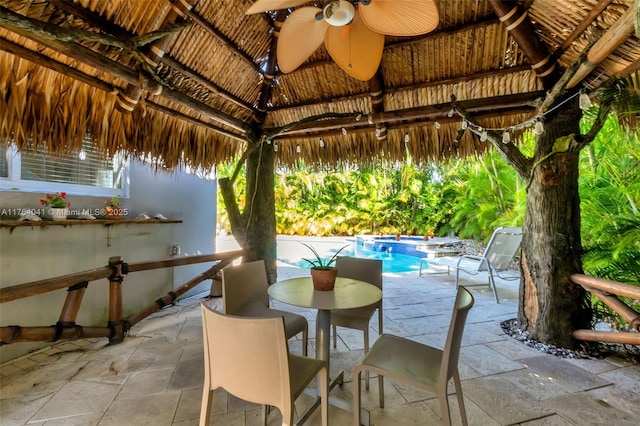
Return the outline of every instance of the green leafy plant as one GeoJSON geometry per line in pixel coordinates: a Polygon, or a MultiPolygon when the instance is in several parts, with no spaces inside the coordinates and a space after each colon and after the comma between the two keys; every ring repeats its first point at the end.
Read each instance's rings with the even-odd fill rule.
{"type": "Polygon", "coordinates": [[[107,206],[112,207],[118,207],[120,204],[119,198],[116,196],[114,196],[112,197],[106,201],[105,202],[107,206]]]}
{"type": "Polygon", "coordinates": [[[66,192],[57,192],[55,193],[51,193],[47,194],[45,198],[40,200],[41,205],[50,207],[55,208],[68,208],[72,206],[66,199],[66,192]]]}
{"type": "Polygon", "coordinates": [[[315,257],[315,260],[304,258],[302,259],[306,261],[311,265],[311,269],[323,270],[327,270],[331,269],[337,258],[340,252],[345,249],[348,245],[343,246],[343,247],[336,251],[332,257],[327,260],[321,257],[317,251],[311,246],[305,243],[300,243],[302,244],[311,250],[315,257]]]}

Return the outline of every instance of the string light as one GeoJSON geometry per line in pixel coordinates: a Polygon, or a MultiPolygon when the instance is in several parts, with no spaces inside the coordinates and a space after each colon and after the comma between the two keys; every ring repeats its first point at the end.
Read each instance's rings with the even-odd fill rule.
{"type": "Polygon", "coordinates": [[[297,153],[301,153],[301,148],[298,144],[298,146],[296,146],[296,151],[297,153]]]}
{"type": "Polygon", "coordinates": [[[537,119],[534,126],[534,132],[536,135],[540,135],[544,133],[544,125],[541,119],[537,119]]]}
{"type": "Polygon", "coordinates": [[[436,129],[440,129],[441,127],[440,123],[437,121],[434,122],[434,126],[436,129]]]}
{"type": "Polygon", "coordinates": [[[369,113],[367,117],[368,123],[368,124],[372,125],[373,123],[373,118],[371,113],[369,113]]]}
{"type": "Polygon", "coordinates": [[[406,132],[404,138],[404,142],[407,143],[410,141],[410,137],[408,132],[406,132]]]}
{"type": "Polygon", "coordinates": [[[320,147],[324,147],[324,141],[321,137],[319,140],[319,145],[320,147]]]}
{"type": "Polygon", "coordinates": [[[342,133],[343,135],[347,135],[347,129],[344,127],[342,127],[342,133]]]}
{"type": "Polygon", "coordinates": [[[466,129],[468,128],[468,124],[467,120],[463,120],[461,126],[462,129],[466,129]]]}
{"type": "Polygon", "coordinates": [[[448,113],[447,115],[449,118],[453,117],[454,113],[455,113],[455,109],[451,109],[448,113]]]}
{"type": "Polygon", "coordinates": [[[591,101],[587,93],[582,90],[581,88],[579,95],[579,107],[581,110],[585,110],[591,106],[591,101]]]}
{"type": "Polygon", "coordinates": [[[278,151],[278,146],[275,142],[274,144],[274,148],[273,146],[274,152],[276,152],[278,151]]]}
{"type": "Polygon", "coordinates": [[[358,113],[355,119],[358,123],[360,121],[362,117],[362,113],[358,113]]]}
{"type": "Polygon", "coordinates": [[[503,133],[502,138],[502,142],[505,143],[505,144],[510,142],[511,138],[510,139],[510,134],[508,130],[507,130],[503,133]]]}
{"type": "Polygon", "coordinates": [[[483,129],[481,133],[480,139],[482,142],[486,141],[488,137],[488,133],[487,130],[483,129]]]}

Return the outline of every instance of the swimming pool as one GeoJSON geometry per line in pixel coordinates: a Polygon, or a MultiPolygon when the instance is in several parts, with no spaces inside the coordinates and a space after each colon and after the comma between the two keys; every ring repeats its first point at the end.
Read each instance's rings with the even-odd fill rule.
{"type": "MultiPolygon", "coordinates": [[[[317,250],[321,257],[325,258],[329,258],[344,245],[349,245],[339,255],[351,256],[360,258],[381,259],[383,262],[383,273],[387,272],[392,273],[418,271],[420,257],[389,251],[385,252],[370,250],[360,245],[356,245],[355,238],[340,242],[332,241],[304,241],[313,247],[317,250]]],[[[307,269],[311,266],[303,258],[309,258],[313,259],[313,254],[305,247],[297,241],[278,241],[278,260],[289,265],[307,269]]]]}

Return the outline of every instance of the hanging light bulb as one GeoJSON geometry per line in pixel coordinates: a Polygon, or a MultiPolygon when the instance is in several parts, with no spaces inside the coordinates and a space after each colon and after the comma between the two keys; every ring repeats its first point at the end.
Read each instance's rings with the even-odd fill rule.
{"type": "Polygon", "coordinates": [[[463,120],[461,126],[461,127],[463,130],[468,128],[468,122],[465,120],[463,120]]]}
{"type": "Polygon", "coordinates": [[[320,147],[324,147],[324,141],[321,137],[319,140],[319,145],[320,147]]]}
{"type": "Polygon", "coordinates": [[[488,135],[487,131],[483,129],[481,133],[480,140],[483,142],[487,140],[488,136],[488,135]]]}
{"type": "Polygon", "coordinates": [[[278,146],[275,142],[274,144],[274,148],[273,146],[274,152],[276,152],[278,151],[278,146]]]}
{"type": "Polygon", "coordinates": [[[503,133],[502,138],[502,142],[505,143],[505,144],[510,142],[511,138],[510,139],[510,134],[508,130],[507,130],[503,133]]]}
{"type": "Polygon", "coordinates": [[[441,127],[440,123],[437,121],[434,122],[434,126],[436,129],[440,129],[441,127]]]}
{"type": "Polygon", "coordinates": [[[358,122],[360,121],[362,117],[362,113],[360,113],[356,116],[355,120],[358,122]]]}
{"type": "Polygon", "coordinates": [[[581,110],[585,110],[591,106],[591,101],[587,93],[582,90],[581,88],[579,96],[579,107],[581,110]]]}
{"type": "Polygon", "coordinates": [[[299,153],[301,152],[301,148],[298,144],[298,146],[296,146],[296,152],[299,153]]]}
{"type": "Polygon", "coordinates": [[[87,152],[83,149],[81,149],[79,153],[79,159],[81,160],[85,160],[87,156],[86,153],[87,152]]]}
{"type": "Polygon", "coordinates": [[[537,119],[534,126],[534,134],[539,135],[543,134],[544,132],[544,125],[541,119],[537,119]]]}
{"type": "Polygon", "coordinates": [[[447,116],[450,118],[453,117],[453,116],[455,112],[455,111],[456,110],[452,109],[448,112],[447,116]]]}
{"type": "Polygon", "coordinates": [[[343,135],[347,135],[347,129],[344,127],[342,127],[342,133],[343,135]]]}
{"type": "Polygon", "coordinates": [[[407,143],[410,141],[410,137],[408,132],[406,132],[404,138],[404,142],[407,143]]]}

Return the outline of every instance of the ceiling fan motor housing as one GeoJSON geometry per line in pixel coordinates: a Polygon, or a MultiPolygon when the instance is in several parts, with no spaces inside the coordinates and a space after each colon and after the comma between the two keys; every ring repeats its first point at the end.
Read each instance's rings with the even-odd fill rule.
{"type": "Polygon", "coordinates": [[[326,5],[323,11],[324,18],[326,22],[333,26],[343,26],[349,24],[354,17],[355,11],[353,4],[346,0],[338,0],[330,2],[326,5]]]}

